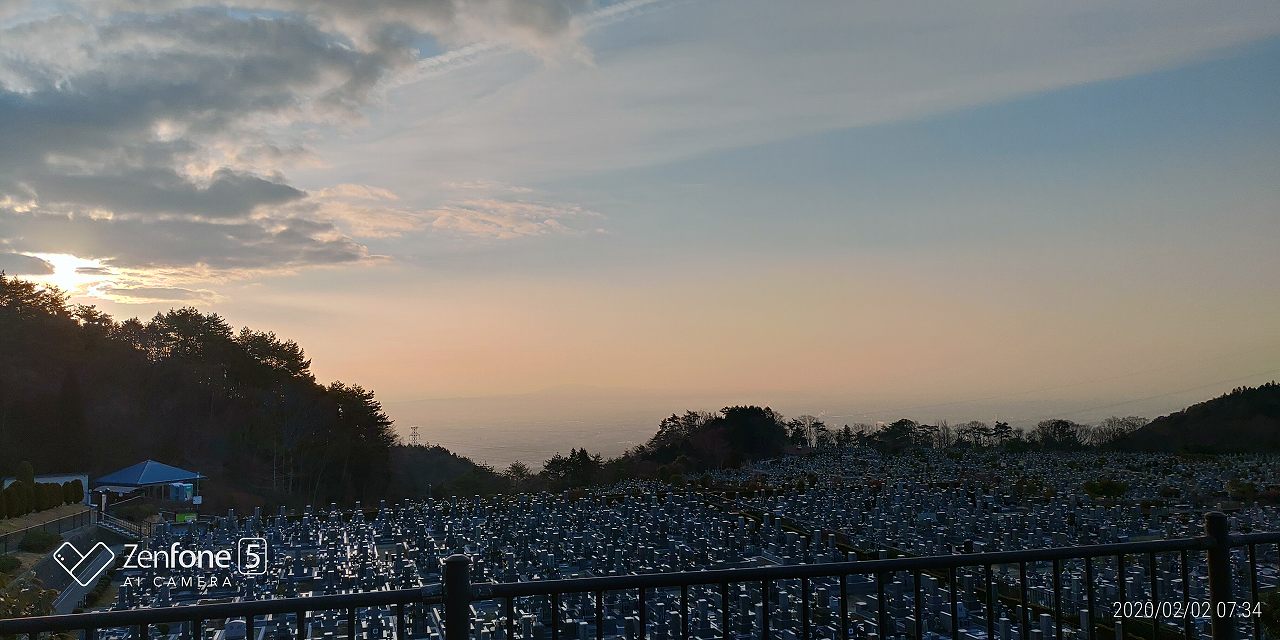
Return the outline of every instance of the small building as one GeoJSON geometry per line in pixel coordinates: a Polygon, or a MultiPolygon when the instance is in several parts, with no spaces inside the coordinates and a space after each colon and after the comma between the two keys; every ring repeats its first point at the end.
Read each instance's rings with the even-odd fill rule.
{"type": "MultiPolygon", "coordinates": [[[[103,497],[110,495],[111,502],[134,497],[142,497],[185,504],[199,504],[199,483],[206,477],[197,472],[183,469],[149,459],[144,461],[97,478],[93,481],[93,492],[103,497]]],[[[103,498],[99,498],[99,504],[104,504],[103,498]]]]}

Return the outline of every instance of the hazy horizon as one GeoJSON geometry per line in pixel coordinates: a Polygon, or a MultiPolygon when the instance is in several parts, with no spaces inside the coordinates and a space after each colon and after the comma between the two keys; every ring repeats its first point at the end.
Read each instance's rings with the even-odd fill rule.
{"type": "Polygon", "coordinates": [[[648,436],[664,414],[750,402],[844,421],[1005,419],[1022,426],[1055,415],[1086,421],[1113,414],[1157,416],[1236,387],[1280,377],[1280,250],[1280,3],[1245,1],[1230,7],[1190,2],[934,5],[821,1],[799,7],[754,0],[444,0],[419,5],[268,0],[184,0],[130,7],[71,0],[0,5],[0,270],[60,286],[122,320],[188,304],[300,342],[321,382],[340,380],[373,389],[401,430],[494,464],[583,445],[612,454],[648,436]]]}
{"type": "Polygon", "coordinates": [[[581,446],[610,458],[650,439],[662,418],[686,410],[714,411],[727,406],[756,404],[770,407],[788,417],[815,415],[833,428],[860,423],[873,425],[905,417],[934,425],[944,420],[953,425],[972,420],[988,422],[1007,421],[1016,428],[1029,429],[1042,419],[1060,417],[1090,424],[1111,416],[1138,416],[1154,419],[1243,386],[1254,386],[1276,379],[1275,373],[1195,388],[1173,389],[1140,397],[1116,397],[1082,406],[1079,401],[1045,396],[1041,393],[1023,393],[1014,398],[977,398],[917,404],[863,401],[835,398],[806,398],[774,400],[751,394],[709,394],[698,396],[580,387],[559,388],[523,394],[391,401],[386,409],[397,418],[396,430],[407,444],[410,440],[410,426],[419,425],[418,443],[443,446],[453,452],[500,469],[517,460],[537,469],[545,459],[581,446]]]}

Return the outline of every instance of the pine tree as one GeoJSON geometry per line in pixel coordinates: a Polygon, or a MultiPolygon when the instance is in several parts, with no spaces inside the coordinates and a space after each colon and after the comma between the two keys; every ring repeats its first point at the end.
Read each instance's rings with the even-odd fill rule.
{"type": "Polygon", "coordinates": [[[19,494],[22,498],[20,502],[20,515],[28,513],[37,510],[36,490],[34,476],[34,471],[30,462],[24,460],[19,464],[16,476],[17,478],[15,485],[19,485],[19,494]]]}
{"type": "Polygon", "coordinates": [[[67,470],[82,471],[86,463],[85,456],[90,447],[86,439],[87,431],[85,425],[85,409],[78,378],[69,368],[64,376],[59,390],[58,407],[58,423],[55,435],[59,440],[70,444],[65,450],[64,464],[67,470]]]}

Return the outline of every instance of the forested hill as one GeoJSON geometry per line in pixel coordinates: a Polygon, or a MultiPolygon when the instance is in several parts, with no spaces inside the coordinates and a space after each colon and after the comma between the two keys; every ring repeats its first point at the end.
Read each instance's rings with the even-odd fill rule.
{"type": "Polygon", "coordinates": [[[1222,396],[1191,406],[1183,410],[1154,420],[1118,444],[1119,448],[1135,450],[1170,451],[1201,453],[1270,452],[1280,451],[1280,384],[1271,382],[1255,388],[1242,387],[1222,396]]]}
{"type": "MultiPolygon", "coordinates": [[[[38,473],[86,471],[94,476],[150,458],[199,471],[210,478],[204,485],[205,501],[214,509],[229,505],[327,503],[396,496],[406,490],[391,465],[397,441],[392,424],[371,391],[354,384],[317,382],[302,346],[268,332],[246,328],[236,331],[220,316],[190,308],[171,310],[144,322],[136,319],[117,321],[92,307],[69,304],[63,292],[0,274],[0,474],[11,474],[22,459],[30,461],[38,473]]],[[[442,451],[422,451],[418,457],[435,455],[468,472],[471,463],[442,451]]]]}

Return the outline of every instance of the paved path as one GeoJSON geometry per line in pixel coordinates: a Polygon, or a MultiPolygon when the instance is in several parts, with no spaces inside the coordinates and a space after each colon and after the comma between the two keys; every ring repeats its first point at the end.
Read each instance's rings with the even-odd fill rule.
{"type": "MultiPolygon", "coordinates": [[[[70,613],[79,606],[89,592],[96,586],[97,579],[84,586],[75,580],[69,580],[67,585],[54,602],[54,614],[70,613]]],[[[100,547],[92,558],[86,561],[84,566],[77,571],[77,575],[84,576],[94,575],[104,567],[113,562],[124,550],[122,544],[110,547],[111,554],[100,547]]],[[[55,570],[62,570],[53,562],[55,570]]]]}

